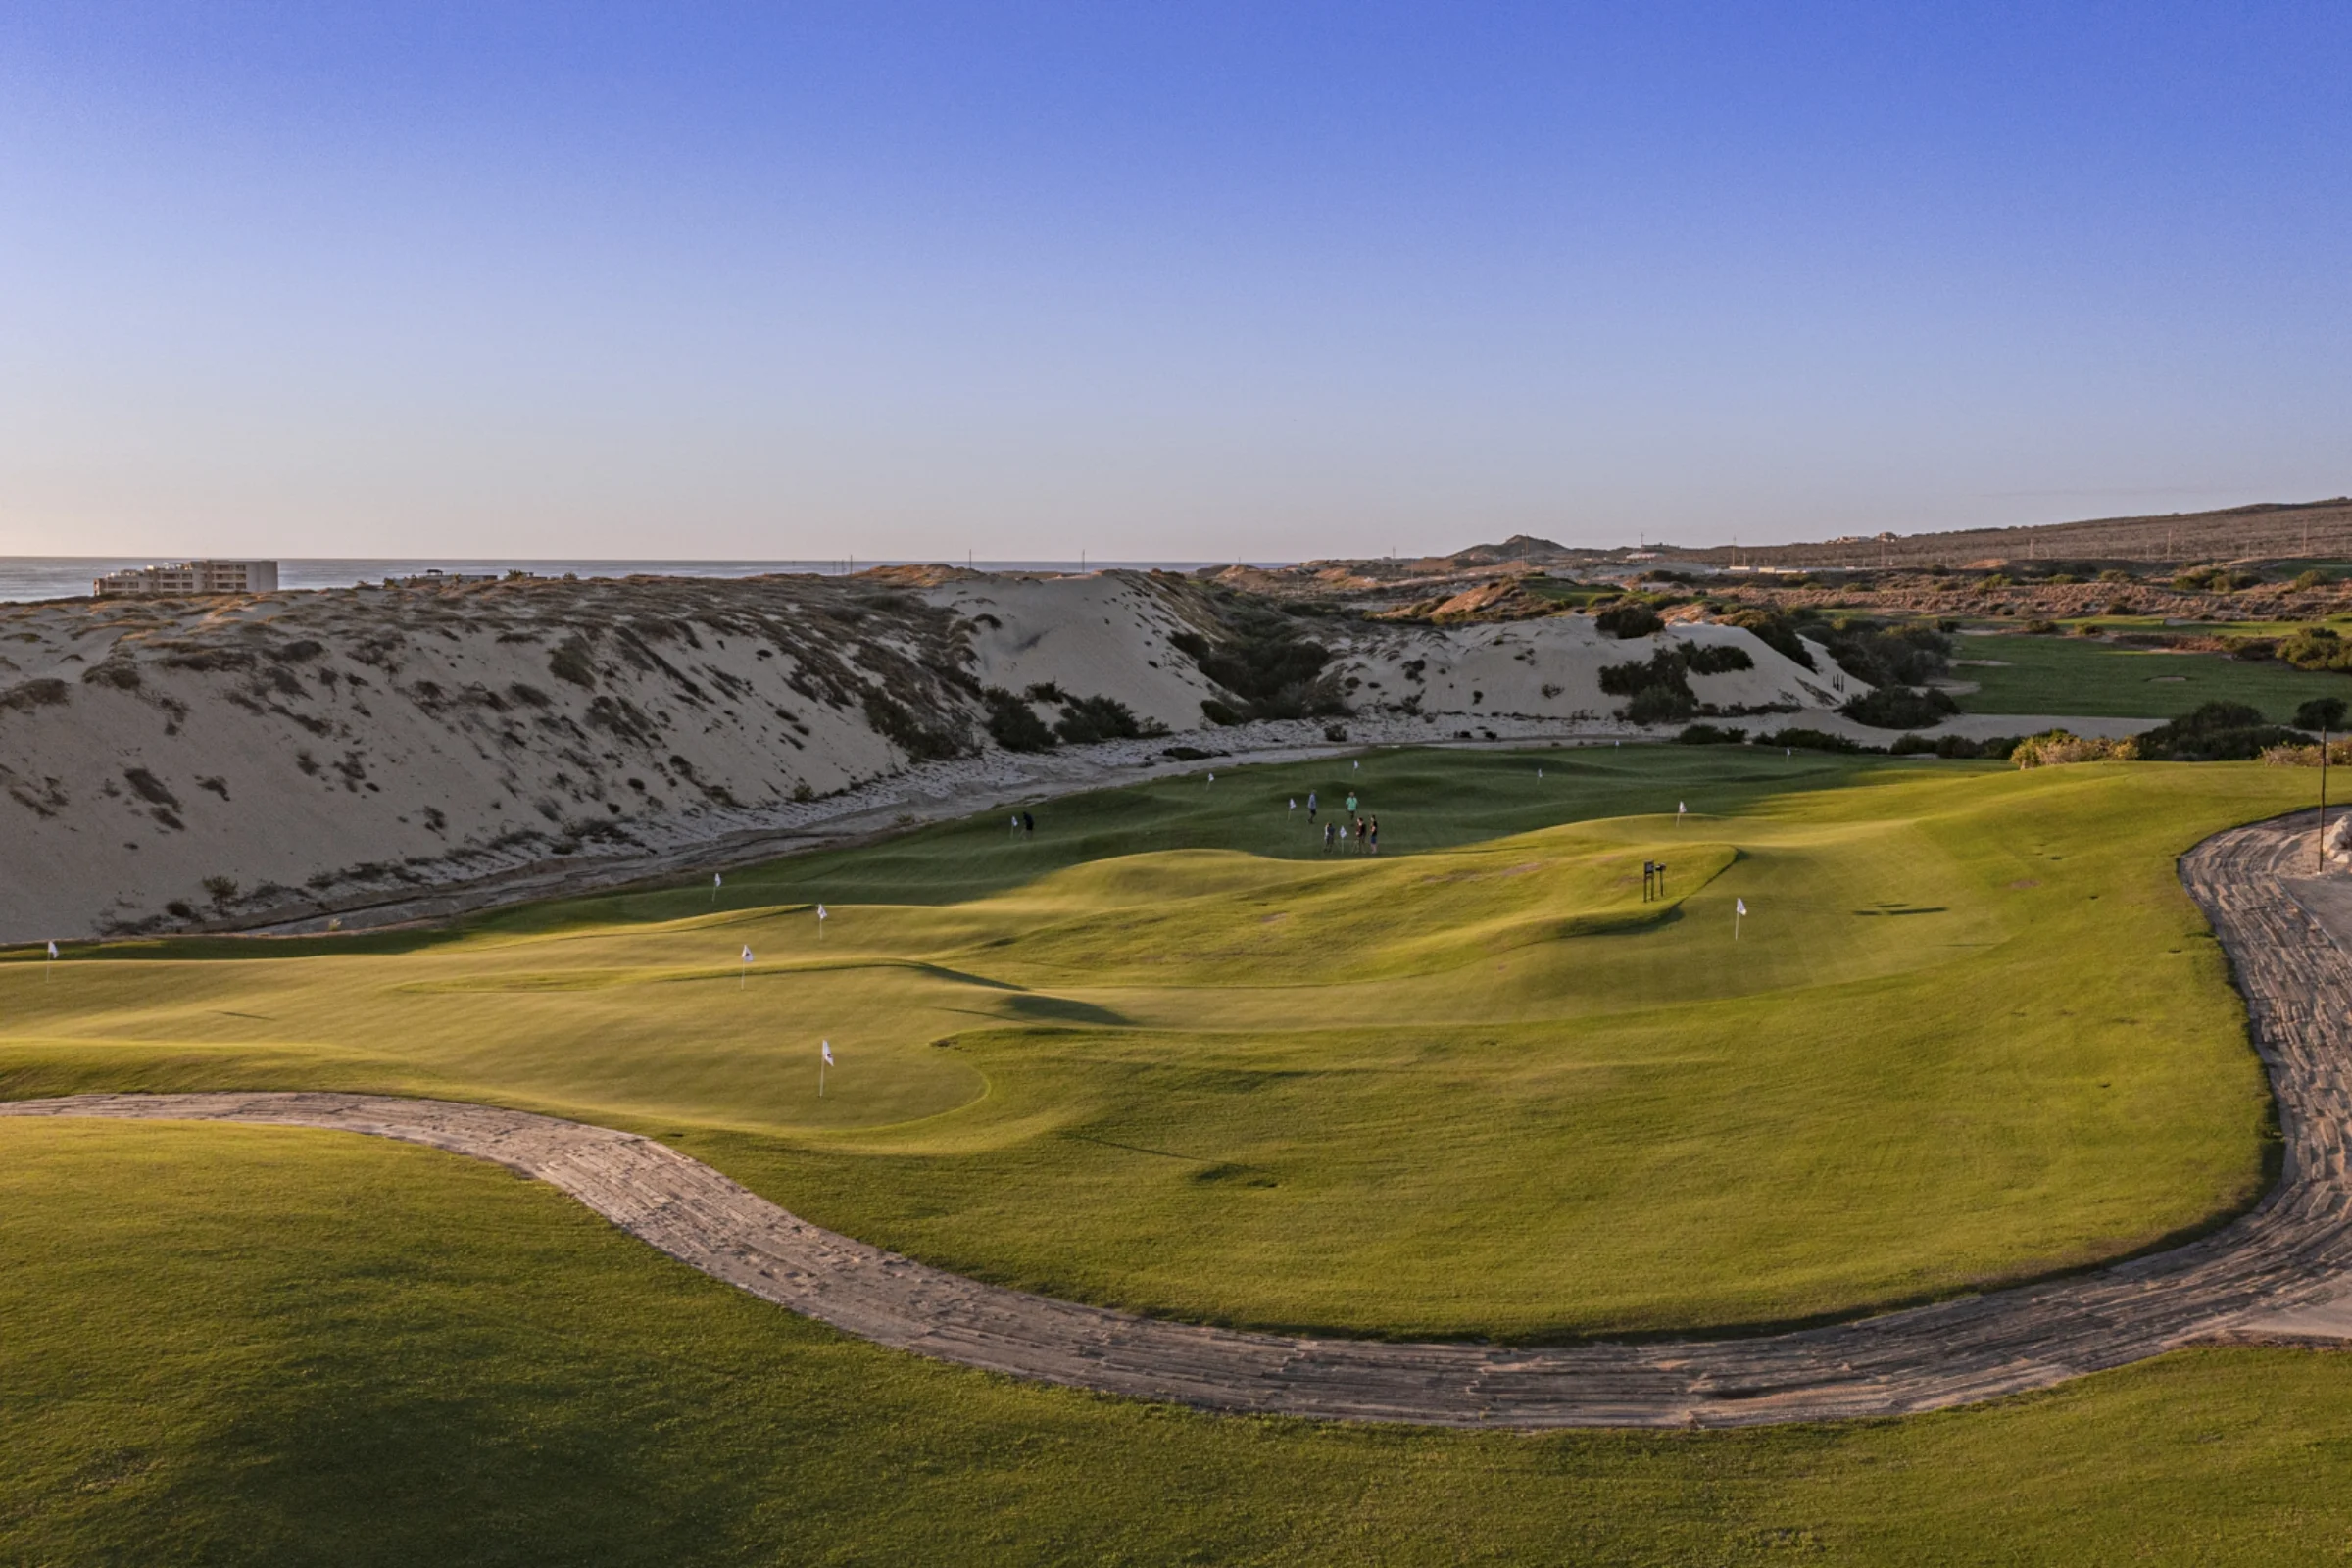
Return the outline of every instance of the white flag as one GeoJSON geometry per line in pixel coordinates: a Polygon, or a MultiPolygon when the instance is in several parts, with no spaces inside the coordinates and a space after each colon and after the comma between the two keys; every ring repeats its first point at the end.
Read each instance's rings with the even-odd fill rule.
{"type": "Polygon", "coordinates": [[[1678,816],[1687,812],[1687,804],[1683,802],[1678,801],[1678,816]]]}
{"type": "Polygon", "coordinates": [[[721,874],[714,872],[713,879],[713,884],[714,888],[721,886],[723,881],[721,874]]]}
{"type": "Polygon", "coordinates": [[[752,963],[754,959],[753,950],[747,945],[742,949],[741,960],[746,964],[752,963]]]}
{"type": "Polygon", "coordinates": [[[820,1042],[820,1050],[822,1060],[826,1065],[834,1064],[834,1058],[830,1047],[829,1040],[820,1042]]]}
{"type": "Polygon", "coordinates": [[[1743,898],[1736,898],[1736,913],[1740,916],[1744,916],[1748,912],[1744,905],[1743,898]]]}
{"type": "Polygon", "coordinates": [[[825,907],[820,902],[816,907],[816,918],[821,921],[828,917],[825,907]]]}
{"type": "Polygon", "coordinates": [[[51,959],[57,958],[59,955],[57,945],[53,939],[47,943],[47,956],[51,959]]]}

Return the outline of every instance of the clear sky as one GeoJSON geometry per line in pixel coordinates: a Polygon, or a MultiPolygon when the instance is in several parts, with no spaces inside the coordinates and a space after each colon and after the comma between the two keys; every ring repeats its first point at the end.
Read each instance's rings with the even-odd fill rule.
{"type": "Polygon", "coordinates": [[[2196,3],[1973,5],[1000,4],[101,4],[18,0],[0,10],[0,553],[942,558],[1263,559],[1448,549],[1525,529],[1570,542],[1751,540],[2161,511],[2352,490],[2352,6],[2196,3]]]}

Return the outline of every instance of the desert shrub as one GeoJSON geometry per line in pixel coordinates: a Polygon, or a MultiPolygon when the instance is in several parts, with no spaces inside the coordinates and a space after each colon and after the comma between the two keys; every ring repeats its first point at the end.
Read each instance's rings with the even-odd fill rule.
{"type": "Polygon", "coordinates": [[[2063,630],[2057,622],[2044,618],[2034,618],[2026,621],[2020,629],[2023,633],[2033,635],[2057,635],[2063,630]]]}
{"type": "Polygon", "coordinates": [[[81,678],[84,683],[100,685],[126,691],[138,690],[142,684],[142,676],[136,663],[125,658],[112,658],[92,666],[84,672],[81,678]]]}
{"type": "Polygon", "coordinates": [[[167,913],[183,920],[193,920],[198,917],[195,908],[183,900],[172,900],[165,906],[167,913]]]}
{"type": "Polygon", "coordinates": [[[1800,639],[1795,618],[1779,610],[1751,609],[1739,612],[1725,618],[1726,623],[1747,630],[1768,646],[1808,670],[1816,668],[1813,658],[1800,639]]]}
{"type": "Polygon", "coordinates": [[[0,693],[0,709],[25,710],[41,707],[65,705],[70,699],[70,692],[66,682],[61,679],[43,677],[23,682],[0,693]]]}
{"type": "Polygon", "coordinates": [[[1688,726],[1675,737],[1675,743],[1686,745],[1708,745],[1740,744],[1746,740],[1746,730],[1740,727],[1720,727],[1706,723],[1694,723],[1688,726]]]}
{"type": "Polygon", "coordinates": [[[914,761],[938,760],[961,756],[971,749],[968,738],[943,725],[929,724],[879,690],[867,689],[863,702],[864,712],[873,728],[902,749],[914,761]]]}
{"type": "Polygon", "coordinates": [[[2292,579],[2290,586],[2296,590],[2309,591],[2325,588],[2332,585],[2335,579],[2328,573],[2315,568],[2305,570],[2292,579]]]}
{"type": "Polygon", "coordinates": [[[2275,657],[2300,669],[2320,671],[2352,672],[2352,644],[2347,644],[2333,629],[2324,626],[2312,626],[2299,629],[2275,644],[2275,657]]]}
{"type": "Polygon", "coordinates": [[[1689,657],[1679,645],[1659,649],[1650,660],[1604,666],[1597,673],[1602,692],[1631,699],[1616,716],[1637,723],[1664,723],[1690,719],[1697,710],[1697,701],[1688,682],[1689,657]]]}
{"type": "Polygon", "coordinates": [[[2282,744],[2299,744],[2308,739],[2296,731],[2269,723],[2259,710],[2243,704],[2213,702],[2138,737],[2138,755],[2155,760],[2193,761],[2249,760],[2260,757],[2267,748],[2282,744]]]}
{"type": "MultiPolygon", "coordinates": [[[[2265,748],[2260,760],[2268,765],[2284,766],[2318,767],[2321,760],[2321,747],[2316,744],[2303,745],[2281,744],[2265,748]]],[[[2352,736],[2328,741],[2326,758],[2331,765],[2352,765],[2352,736]]]]}
{"type": "Polygon", "coordinates": [[[248,650],[233,648],[208,648],[179,649],[165,656],[160,662],[167,666],[200,672],[218,672],[248,668],[254,662],[254,657],[248,650]]]}
{"type": "Polygon", "coordinates": [[[2258,637],[2227,637],[2222,640],[2224,650],[2232,660],[2251,662],[2270,662],[2276,657],[2278,639],[2258,637]]]}
{"type": "Polygon", "coordinates": [[[1694,644],[1687,650],[1689,669],[1691,674],[1708,675],[1753,669],[1753,659],[1744,649],[1729,644],[1694,644]]]}
{"type": "Polygon", "coordinates": [[[1953,645],[1948,633],[1922,624],[1890,625],[1852,616],[1811,629],[1811,635],[1827,648],[1836,663],[1849,675],[1875,686],[1920,686],[1947,672],[1953,645]]]}
{"type": "Polygon", "coordinates": [[[1098,696],[1066,701],[1061,718],[1054,728],[1061,740],[1073,744],[1088,744],[1116,739],[1150,738],[1167,733],[1164,725],[1139,719],[1123,702],[1106,696],[1098,696]]]}
{"type": "Polygon", "coordinates": [[[1626,599],[1596,613],[1593,618],[1596,628],[1606,635],[1621,639],[1628,639],[1654,635],[1663,630],[1664,621],[1648,604],[1626,599]]]}
{"type": "Polygon", "coordinates": [[[2135,580],[2130,572],[2117,568],[2106,568],[2097,574],[2097,581],[2107,583],[2129,583],[2135,580]]]}
{"type": "Polygon", "coordinates": [[[1323,733],[1326,740],[1330,742],[1346,742],[1348,738],[1348,731],[1345,725],[1337,724],[1325,725],[1323,733]]]}
{"type": "Polygon", "coordinates": [[[217,906],[224,906],[236,898],[239,892],[239,884],[236,879],[223,875],[213,875],[203,879],[202,886],[217,906]]]}
{"type": "Polygon", "coordinates": [[[594,688],[595,670],[586,640],[575,633],[551,651],[549,662],[550,671],[555,677],[583,688],[594,688]]]}
{"type": "Polygon", "coordinates": [[[2013,750],[2009,760],[2022,769],[2085,761],[2135,760],[2140,755],[2137,743],[2132,738],[2080,737],[2062,729],[2024,739],[2013,750]]]}
{"type": "Polygon", "coordinates": [[[1028,701],[1003,688],[990,686],[982,693],[987,711],[986,727],[991,738],[1004,750],[1022,753],[1043,752],[1057,744],[1054,732],[1036,713],[1028,701]]]}
{"type": "Polygon", "coordinates": [[[1697,710],[1696,698],[1685,688],[1681,690],[1654,684],[1638,691],[1621,710],[1619,716],[1630,722],[1640,724],[1659,724],[1680,722],[1689,719],[1697,710]]]}
{"type": "Polygon", "coordinates": [[[1844,716],[1875,728],[1907,729],[1935,725],[1959,710],[1951,696],[1939,690],[1915,691],[1901,686],[1887,686],[1846,702],[1838,710],[1844,716]]]}
{"type": "Polygon", "coordinates": [[[1217,708],[1238,717],[1219,717],[1204,701],[1203,711],[1212,723],[1233,723],[1251,719],[1346,716],[1349,711],[1335,683],[1323,673],[1332,656],[1324,645],[1299,637],[1290,617],[1263,605],[1235,601],[1219,606],[1224,635],[1217,640],[1190,631],[1172,635],[1169,643],[1193,659],[1201,671],[1237,701],[1216,703],[1217,708]]]}
{"type": "Polygon", "coordinates": [[[1204,719],[1210,724],[1224,726],[1238,725],[1247,722],[1245,715],[1229,704],[1215,699],[1203,699],[1200,705],[1204,719]]]}

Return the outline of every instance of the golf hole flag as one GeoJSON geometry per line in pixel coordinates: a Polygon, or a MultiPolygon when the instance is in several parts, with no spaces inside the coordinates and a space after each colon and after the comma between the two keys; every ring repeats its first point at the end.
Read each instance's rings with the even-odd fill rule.
{"type": "Polygon", "coordinates": [[[822,1064],[828,1066],[834,1064],[834,1058],[830,1047],[829,1040],[820,1041],[820,1053],[822,1064]]]}
{"type": "Polygon", "coordinates": [[[56,941],[52,940],[47,943],[47,957],[53,960],[60,956],[56,941]]]}
{"type": "Polygon", "coordinates": [[[1744,904],[1743,898],[1736,897],[1735,904],[1736,916],[1735,921],[1735,935],[1737,940],[1740,927],[1740,922],[1748,912],[1744,904]]]}
{"type": "Polygon", "coordinates": [[[820,1044],[820,1064],[819,1097],[822,1098],[824,1094],[825,1072],[833,1062],[829,1040],[822,1040],[820,1044]]]}

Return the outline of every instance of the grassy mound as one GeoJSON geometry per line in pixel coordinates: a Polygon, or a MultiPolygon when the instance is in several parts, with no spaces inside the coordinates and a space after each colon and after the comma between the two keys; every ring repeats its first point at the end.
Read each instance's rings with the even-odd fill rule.
{"type": "Polygon", "coordinates": [[[512,912],[447,932],[259,947],[222,941],[119,946],[95,961],[0,964],[0,1089],[18,1095],[105,1087],[341,1086],[498,1100],[662,1135],[817,1222],[1002,1282],[1200,1319],[1374,1334],[1534,1338],[1770,1323],[1864,1309],[2069,1266],[2147,1246],[2244,1201],[2259,1180],[2266,1098],[2218,952],[2172,875],[2171,857],[2216,827],[2285,806],[2303,780],[2265,768],[2060,768],[2023,776],[1966,764],[1616,748],[1524,756],[1413,754],[1203,775],[1048,805],[1034,837],[984,819],[728,879],[512,912]],[[1383,822],[1384,855],[1328,851],[1304,805],[1312,790],[1327,819],[1352,790],[1383,822]],[[1666,898],[1642,898],[1642,861],[1668,862],[1666,898]],[[818,1099],[815,1040],[842,1058],[818,1099]]]}

